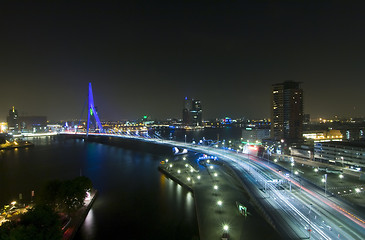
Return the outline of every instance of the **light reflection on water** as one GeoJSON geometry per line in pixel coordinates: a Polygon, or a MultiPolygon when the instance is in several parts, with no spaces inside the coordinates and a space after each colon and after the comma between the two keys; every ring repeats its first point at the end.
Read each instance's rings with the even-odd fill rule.
{"type": "Polygon", "coordinates": [[[5,204],[22,193],[25,201],[30,199],[30,194],[33,189],[36,194],[45,182],[55,179],[71,179],[82,174],[90,178],[99,193],[95,202],[84,223],[75,237],[74,240],[97,239],[113,239],[115,232],[121,233],[124,239],[189,239],[198,232],[194,205],[187,195],[192,195],[187,190],[164,176],[157,169],[159,162],[167,157],[125,149],[119,147],[81,141],[50,138],[34,140],[35,146],[31,148],[5,151],[1,153],[0,170],[0,187],[2,191],[0,202],[5,204]],[[141,229],[142,225],[144,230],[137,233],[133,229],[141,229]]]}
{"type": "Polygon", "coordinates": [[[80,231],[84,232],[82,234],[89,238],[94,235],[95,235],[95,221],[94,216],[93,209],[90,209],[90,210],[83,224],[83,226],[80,231]]]}

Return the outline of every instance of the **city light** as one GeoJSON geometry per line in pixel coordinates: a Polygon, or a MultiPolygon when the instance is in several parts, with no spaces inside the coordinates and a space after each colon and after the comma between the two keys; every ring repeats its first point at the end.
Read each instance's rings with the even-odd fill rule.
{"type": "Polygon", "coordinates": [[[218,190],[218,186],[216,185],[214,185],[214,189],[217,190],[218,190]]]}
{"type": "Polygon", "coordinates": [[[228,232],[229,228],[229,227],[226,223],[223,227],[223,230],[227,232],[228,232]]]}
{"type": "Polygon", "coordinates": [[[217,203],[218,206],[222,206],[222,201],[220,199],[217,203]]]}

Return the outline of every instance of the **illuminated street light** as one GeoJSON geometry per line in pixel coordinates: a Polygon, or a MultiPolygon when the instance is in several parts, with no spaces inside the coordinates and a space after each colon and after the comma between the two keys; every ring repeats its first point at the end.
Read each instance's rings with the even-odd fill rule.
{"type": "Polygon", "coordinates": [[[343,174],[340,174],[339,177],[341,179],[345,178],[344,177],[343,174]]]}
{"type": "Polygon", "coordinates": [[[318,172],[318,168],[314,168],[314,171],[317,172],[318,172]]]}
{"type": "Polygon", "coordinates": [[[183,157],[183,160],[186,160],[186,157],[183,157]]]}
{"type": "Polygon", "coordinates": [[[223,227],[223,230],[227,232],[228,232],[229,228],[229,227],[226,223],[223,227]]]}
{"type": "Polygon", "coordinates": [[[218,190],[218,186],[216,185],[214,185],[214,189],[217,190],[218,190]]]}
{"type": "Polygon", "coordinates": [[[179,175],[181,173],[180,169],[176,172],[178,172],[179,175]]]}
{"type": "Polygon", "coordinates": [[[213,166],[210,166],[210,169],[213,169],[213,166]]]}
{"type": "Polygon", "coordinates": [[[218,203],[217,204],[218,206],[222,206],[222,201],[220,200],[216,202],[218,203]]]}
{"type": "Polygon", "coordinates": [[[194,170],[192,169],[190,170],[191,174],[194,170]]]}
{"type": "Polygon", "coordinates": [[[185,167],[188,167],[188,164],[185,164],[185,167]]]}
{"type": "Polygon", "coordinates": [[[214,173],[214,176],[217,177],[217,173],[214,173]]]}
{"type": "Polygon", "coordinates": [[[172,164],[168,165],[170,166],[170,168],[174,166],[172,164]]]}
{"type": "Polygon", "coordinates": [[[208,158],[207,163],[210,163],[210,160],[208,158]]]}
{"type": "Polygon", "coordinates": [[[165,160],[167,164],[168,160],[168,159],[165,160]]]}
{"type": "Polygon", "coordinates": [[[277,162],[279,161],[276,159],[274,159],[275,164],[277,162]]]}
{"type": "Polygon", "coordinates": [[[293,172],[296,174],[294,175],[298,175],[298,171],[293,172]]]}
{"type": "Polygon", "coordinates": [[[358,188],[355,188],[356,193],[358,193],[362,191],[358,188]]]}
{"type": "Polygon", "coordinates": [[[199,174],[197,177],[197,179],[200,179],[201,178],[199,174]]]}
{"type": "Polygon", "coordinates": [[[189,177],[187,177],[187,180],[190,181],[192,179],[189,177]]]}

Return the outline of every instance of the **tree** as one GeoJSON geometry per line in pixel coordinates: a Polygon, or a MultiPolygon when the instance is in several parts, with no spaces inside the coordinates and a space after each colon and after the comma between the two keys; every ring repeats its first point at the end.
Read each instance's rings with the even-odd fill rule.
{"type": "Polygon", "coordinates": [[[46,205],[37,205],[21,216],[19,222],[9,222],[4,224],[0,229],[0,239],[3,240],[23,239],[24,240],[45,240],[43,239],[52,240],[58,240],[62,238],[62,235],[60,219],[57,213],[54,212],[53,209],[46,205]]]}

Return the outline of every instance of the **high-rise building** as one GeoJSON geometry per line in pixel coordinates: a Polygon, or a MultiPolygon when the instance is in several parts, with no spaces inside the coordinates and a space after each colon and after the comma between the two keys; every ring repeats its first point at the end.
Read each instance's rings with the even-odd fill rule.
{"type": "Polygon", "coordinates": [[[186,125],[190,125],[191,123],[191,118],[190,113],[192,101],[186,97],[185,97],[184,101],[183,112],[183,124],[186,125]]]}
{"type": "Polygon", "coordinates": [[[192,107],[190,112],[192,117],[192,124],[195,126],[202,126],[202,111],[201,104],[200,100],[194,100],[193,98],[192,103],[192,107]]]}
{"type": "Polygon", "coordinates": [[[299,142],[302,138],[303,128],[303,91],[300,87],[300,83],[292,81],[287,81],[277,84],[272,84],[271,112],[271,138],[274,140],[283,140],[287,143],[299,142]]]}
{"type": "Polygon", "coordinates": [[[202,111],[201,104],[200,100],[190,99],[186,97],[185,97],[184,101],[183,114],[183,124],[186,125],[201,126],[202,124],[202,111]]]}
{"type": "Polygon", "coordinates": [[[13,105],[12,109],[9,110],[9,114],[7,118],[8,128],[9,131],[18,130],[19,128],[18,118],[18,114],[17,110],[16,110],[13,105]]]}

